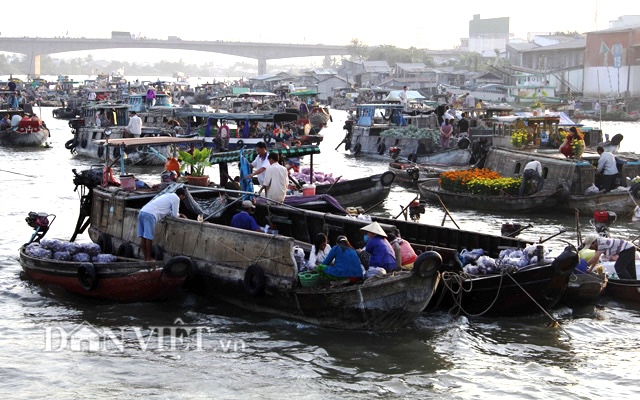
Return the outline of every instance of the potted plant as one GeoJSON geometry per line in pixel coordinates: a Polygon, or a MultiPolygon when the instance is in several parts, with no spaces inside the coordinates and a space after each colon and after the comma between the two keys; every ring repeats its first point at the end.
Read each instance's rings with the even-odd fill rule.
{"type": "Polygon", "coordinates": [[[189,166],[186,176],[188,183],[197,186],[208,186],[209,182],[209,176],[205,174],[205,168],[211,166],[210,157],[212,149],[204,147],[199,149],[197,148],[193,149],[193,154],[185,151],[179,150],[180,159],[182,160],[181,171],[182,172],[189,166]]]}

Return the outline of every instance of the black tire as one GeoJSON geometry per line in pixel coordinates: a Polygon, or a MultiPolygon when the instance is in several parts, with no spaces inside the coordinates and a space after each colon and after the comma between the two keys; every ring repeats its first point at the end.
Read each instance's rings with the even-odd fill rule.
{"type": "Polygon", "coordinates": [[[163,273],[170,277],[174,277],[177,278],[186,276],[190,276],[192,274],[193,264],[190,258],[186,256],[174,256],[167,261],[163,267],[163,273]]]}
{"type": "Polygon", "coordinates": [[[249,295],[253,297],[259,296],[264,292],[265,282],[265,275],[263,269],[259,266],[255,264],[251,264],[247,269],[244,276],[243,285],[245,292],[249,295]]]}
{"type": "Polygon", "coordinates": [[[386,149],[386,144],[385,146],[384,142],[382,142],[378,144],[377,151],[379,155],[383,155],[386,149]]]}
{"type": "Polygon", "coordinates": [[[86,148],[88,144],[88,141],[86,137],[83,137],[81,140],[80,144],[82,148],[86,148]]]}
{"type": "Polygon", "coordinates": [[[158,245],[152,245],[151,252],[151,254],[152,258],[158,261],[159,261],[163,260],[164,256],[164,253],[162,247],[158,245]]]}
{"type": "Polygon", "coordinates": [[[102,158],[104,155],[104,146],[100,145],[99,145],[97,150],[97,154],[98,158],[102,158]]]}
{"type": "Polygon", "coordinates": [[[412,162],[416,162],[417,158],[417,155],[414,153],[410,153],[408,157],[408,161],[412,162]]]}
{"type": "Polygon", "coordinates": [[[92,263],[82,263],[78,268],[77,272],[78,280],[82,288],[88,291],[94,290],[98,284],[98,280],[97,273],[95,267],[92,263]]]}
{"type": "Polygon", "coordinates": [[[110,236],[109,235],[105,233],[101,233],[98,238],[97,243],[100,246],[102,253],[109,254],[111,254],[113,250],[112,240],[110,236]]]}
{"type": "Polygon", "coordinates": [[[245,145],[244,144],[243,140],[238,140],[236,145],[237,147],[241,147],[245,145]]]}
{"type": "Polygon", "coordinates": [[[457,143],[459,149],[468,149],[471,143],[469,139],[465,137],[463,137],[458,141],[458,145],[457,143]]]}
{"type": "Polygon", "coordinates": [[[68,150],[72,150],[76,147],[77,143],[76,143],[75,139],[76,138],[68,140],[65,144],[65,148],[68,150]]]}
{"type": "Polygon", "coordinates": [[[635,198],[639,198],[639,193],[638,193],[640,189],[640,182],[639,182],[632,185],[629,190],[633,197],[635,198]]]}
{"type": "Polygon", "coordinates": [[[418,256],[418,258],[414,261],[413,272],[422,278],[427,278],[435,275],[438,271],[442,263],[442,258],[440,254],[434,251],[426,251],[418,256]]]}
{"type": "Polygon", "coordinates": [[[610,144],[614,146],[618,146],[623,139],[625,137],[621,134],[617,134],[613,136],[610,142],[610,144]]]}
{"type": "Polygon", "coordinates": [[[270,135],[268,134],[264,134],[262,138],[265,143],[266,144],[270,144],[273,139],[274,138],[270,135]]]}
{"type": "Polygon", "coordinates": [[[356,143],[353,149],[353,153],[355,154],[359,154],[361,150],[361,145],[360,143],[356,143]]]}
{"type": "Polygon", "coordinates": [[[128,242],[122,242],[118,248],[117,253],[116,255],[120,257],[131,258],[133,258],[134,252],[133,250],[133,246],[128,242]]]}
{"type": "Polygon", "coordinates": [[[381,175],[380,180],[380,181],[383,186],[384,187],[390,187],[395,179],[395,173],[391,171],[386,171],[381,175]]]}

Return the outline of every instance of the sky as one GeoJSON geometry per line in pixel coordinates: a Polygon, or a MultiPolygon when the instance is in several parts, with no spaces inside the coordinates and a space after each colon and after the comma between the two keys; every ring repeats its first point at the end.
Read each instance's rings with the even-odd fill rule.
{"type": "MultiPolygon", "coordinates": [[[[543,0],[523,1],[485,0],[481,1],[459,0],[448,3],[420,0],[406,0],[400,3],[386,2],[378,4],[349,0],[329,0],[307,3],[277,0],[265,1],[245,0],[235,6],[230,2],[192,0],[188,1],[156,2],[151,7],[147,1],[113,0],[106,3],[95,3],[89,11],[86,1],[66,0],[62,3],[42,0],[31,0],[28,7],[42,16],[34,23],[26,23],[25,18],[3,18],[0,28],[0,37],[62,37],[110,38],[111,31],[127,31],[143,37],[166,40],[168,36],[177,36],[184,40],[229,41],[247,41],[251,42],[348,45],[354,38],[369,46],[388,45],[404,48],[450,49],[459,46],[461,38],[467,38],[469,22],[477,14],[481,19],[509,17],[512,37],[527,39],[529,33],[561,32],[574,31],[581,33],[609,28],[609,23],[623,15],[640,15],[640,4],[626,0],[543,0]]],[[[117,54],[123,54],[134,63],[151,59],[196,63],[202,58],[202,53],[164,50],[128,51],[119,50],[117,54]]],[[[116,50],[101,51],[88,51],[98,60],[112,53],[116,50]]],[[[67,53],[51,57],[81,57],[87,54],[67,53]]],[[[247,60],[233,57],[228,59],[247,60]]]]}

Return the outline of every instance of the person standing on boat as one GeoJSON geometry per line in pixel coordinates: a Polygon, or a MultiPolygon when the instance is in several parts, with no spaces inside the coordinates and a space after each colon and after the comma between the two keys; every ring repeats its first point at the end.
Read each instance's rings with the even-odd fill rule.
{"type": "Polygon", "coordinates": [[[453,132],[453,127],[451,119],[445,119],[443,126],[440,127],[440,150],[444,150],[449,148],[450,143],[450,139],[453,132]]]}
{"type": "Polygon", "coordinates": [[[255,209],[255,206],[251,200],[244,200],[242,203],[242,210],[233,216],[231,220],[230,226],[235,228],[242,229],[259,232],[262,232],[262,230],[254,218],[252,214],[255,209]]]}
{"type": "Polygon", "coordinates": [[[226,148],[228,147],[229,140],[230,134],[230,130],[227,124],[226,120],[223,120],[219,129],[218,128],[217,138],[219,139],[221,147],[226,148]]]}
{"type": "Polygon", "coordinates": [[[141,239],[141,246],[145,261],[154,261],[151,253],[152,243],[154,236],[154,232],[157,221],[168,215],[175,217],[186,218],[184,214],[179,213],[180,202],[187,196],[184,188],[179,188],[173,193],[165,193],[153,199],[140,209],[138,217],[138,235],[141,239]]]}
{"type": "Polygon", "coordinates": [[[400,98],[400,103],[403,107],[403,108],[406,112],[408,105],[408,88],[407,86],[403,86],[403,90],[398,94],[399,100],[400,98]]]}
{"type": "Polygon", "coordinates": [[[615,179],[618,172],[615,157],[611,152],[605,151],[602,146],[598,146],[597,151],[600,156],[597,167],[596,173],[601,175],[600,187],[599,188],[601,191],[608,192],[616,187],[615,183],[615,179]]]}
{"type": "Polygon", "coordinates": [[[129,122],[125,129],[125,137],[140,137],[142,128],[142,121],[140,117],[138,117],[136,111],[130,111],[130,117],[129,122]]]}
{"type": "Polygon", "coordinates": [[[584,247],[596,251],[595,255],[587,262],[589,274],[600,260],[600,256],[613,257],[617,256],[614,266],[619,279],[637,279],[635,260],[636,252],[636,248],[633,243],[620,239],[616,239],[601,237],[595,234],[591,234],[586,237],[584,241],[584,247]]]}
{"type": "Polygon", "coordinates": [[[259,192],[266,191],[266,198],[280,203],[284,202],[289,184],[288,172],[286,168],[279,164],[279,153],[268,153],[268,160],[270,164],[266,169],[264,173],[264,180],[261,188],[259,192]]]}
{"type": "Polygon", "coordinates": [[[458,121],[459,138],[460,137],[468,137],[469,124],[469,120],[467,118],[467,112],[463,112],[460,121],[458,121]]]}
{"type": "Polygon", "coordinates": [[[387,239],[387,234],[377,222],[374,222],[360,229],[365,234],[364,237],[366,243],[364,249],[359,252],[364,253],[369,255],[368,268],[375,267],[383,268],[388,272],[399,270],[396,260],[394,251],[387,239]]]}
{"type": "Polygon", "coordinates": [[[324,263],[317,266],[317,271],[324,274],[328,275],[329,279],[343,278],[347,278],[354,281],[358,281],[362,279],[364,275],[363,270],[357,252],[351,245],[346,237],[342,235],[337,238],[336,244],[329,252],[324,260],[324,263]],[[330,265],[333,261],[335,265],[330,265]]]}
{"type": "Polygon", "coordinates": [[[156,96],[155,89],[151,87],[147,90],[145,99],[146,103],[146,107],[149,108],[153,106],[156,96]]]}
{"type": "Polygon", "coordinates": [[[264,173],[266,169],[270,164],[268,158],[267,145],[261,141],[256,144],[256,150],[257,154],[255,159],[251,164],[252,169],[252,173],[244,176],[243,179],[250,179],[254,176],[257,176],[259,184],[262,185],[264,181],[264,173]]]}
{"type": "Polygon", "coordinates": [[[544,183],[544,179],[542,177],[542,167],[540,162],[536,160],[532,159],[525,165],[522,176],[522,181],[519,190],[519,196],[524,196],[525,191],[527,185],[530,180],[535,180],[537,184],[536,193],[541,191],[543,187],[544,183]]]}

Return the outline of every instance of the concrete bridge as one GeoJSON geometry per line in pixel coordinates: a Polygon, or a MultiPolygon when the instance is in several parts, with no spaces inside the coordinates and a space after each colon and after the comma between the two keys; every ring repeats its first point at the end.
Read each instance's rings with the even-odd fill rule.
{"type": "Polygon", "coordinates": [[[40,75],[40,55],[45,55],[75,51],[82,51],[98,49],[137,48],[149,48],[202,51],[258,59],[258,74],[266,74],[267,60],[300,57],[346,55],[350,53],[349,46],[288,44],[213,41],[186,41],[170,35],[168,40],[144,39],[135,39],[123,31],[121,36],[113,32],[113,37],[109,39],[69,38],[33,38],[23,37],[19,38],[7,37],[0,37],[0,51],[12,52],[26,55],[31,61],[29,74],[36,77],[40,75]]]}

